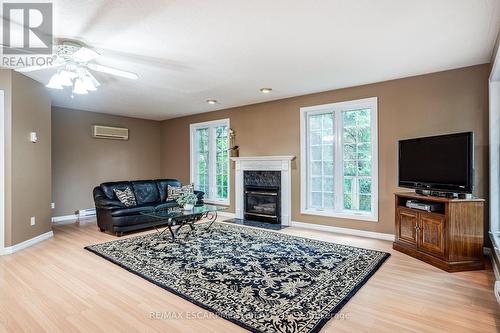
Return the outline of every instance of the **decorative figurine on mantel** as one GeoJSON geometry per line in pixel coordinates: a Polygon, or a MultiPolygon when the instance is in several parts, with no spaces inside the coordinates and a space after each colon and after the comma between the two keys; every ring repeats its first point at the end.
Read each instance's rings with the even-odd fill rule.
{"type": "Polygon", "coordinates": [[[238,157],[239,155],[239,146],[237,145],[235,145],[235,132],[234,130],[230,128],[229,131],[229,140],[230,146],[229,150],[230,154],[230,157],[238,157]]]}

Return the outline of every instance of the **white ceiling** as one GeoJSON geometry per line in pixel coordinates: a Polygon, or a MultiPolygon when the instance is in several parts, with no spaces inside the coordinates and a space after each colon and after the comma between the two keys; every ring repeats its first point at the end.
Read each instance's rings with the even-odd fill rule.
{"type": "MultiPolygon", "coordinates": [[[[159,120],[292,96],[381,81],[489,62],[500,21],[500,0],[295,0],[181,0],[175,1],[145,0],[70,0],[54,0],[55,37],[81,40],[102,53],[99,63],[139,73],[139,80],[133,81],[99,73],[95,75],[102,84],[97,91],[71,99],[69,91],[50,90],[54,105],[86,110],[159,120]],[[261,87],[273,87],[273,93],[266,95],[258,92],[261,87]],[[210,105],[204,101],[209,98],[217,99],[220,104],[210,105]]],[[[47,84],[53,69],[27,74],[35,79],[47,84]]]]}

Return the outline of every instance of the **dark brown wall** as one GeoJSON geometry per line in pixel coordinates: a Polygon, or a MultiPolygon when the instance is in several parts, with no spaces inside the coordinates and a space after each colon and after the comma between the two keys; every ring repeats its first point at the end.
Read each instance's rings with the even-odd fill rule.
{"type": "MultiPolygon", "coordinates": [[[[464,131],[475,131],[475,195],[487,198],[488,188],[488,86],[489,64],[484,64],[465,68],[367,85],[325,92],[173,119],[162,122],[161,155],[161,172],[163,177],[179,178],[185,183],[189,182],[189,124],[199,122],[225,118],[230,118],[230,125],[236,132],[237,143],[240,147],[240,156],[263,155],[295,155],[297,158],[292,171],[292,220],[297,221],[387,233],[393,233],[394,221],[393,193],[397,190],[397,140],[406,138],[464,131]],[[300,107],[378,96],[379,174],[379,222],[369,222],[345,219],[300,215],[300,107]]],[[[230,211],[234,212],[234,165],[231,171],[231,202],[230,211]]]]}
{"type": "Polygon", "coordinates": [[[61,216],[74,214],[75,210],[89,208],[94,206],[92,191],[94,187],[102,182],[110,181],[160,178],[160,122],[147,120],[55,107],[52,110],[52,148],[53,202],[57,205],[52,216],[61,216]],[[99,139],[91,138],[91,127],[95,124],[129,128],[129,141],[99,139]]]}

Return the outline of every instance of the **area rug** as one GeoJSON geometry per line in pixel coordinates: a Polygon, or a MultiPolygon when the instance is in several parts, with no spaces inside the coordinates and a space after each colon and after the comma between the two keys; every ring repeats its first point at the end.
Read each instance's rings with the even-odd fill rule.
{"type": "Polygon", "coordinates": [[[302,238],[271,231],[221,223],[215,223],[208,232],[200,225],[186,237],[173,242],[168,238],[162,239],[155,233],[89,246],[85,248],[167,290],[252,332],[318,332],[324,324],[334,316],[375,272],[388,257],[388,253],[302,238]]]}

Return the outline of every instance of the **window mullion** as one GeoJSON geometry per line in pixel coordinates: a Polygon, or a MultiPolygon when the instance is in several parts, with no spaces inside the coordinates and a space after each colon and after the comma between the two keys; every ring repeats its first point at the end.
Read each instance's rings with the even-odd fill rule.
{"type": "MultiPolygon", "coordinates": [[[[322,119],[321,120],[321,132],[320,130],[322,140],[320,145],[321,153],[321,188],[322,196],[321,209],[324,210],[326,209],[325,200],[326,195],[325,190],[325,172],[324,168],[325,164],[325,156],[323,156],[323,152],[324,144],[323,137],[325,128],[323,123],[323,119],[322,119]]],[[[323,115],[322,114],[322,118],[325,116],[323,115]]]]}
{"type": "Polygon", "coordinates": [[[352,192],[353,190],[352,199],[352,209],[355,210],[359,210],[359,176],[354,176],[356,177],[353,177],[353,186],[352,192]]]}
{"type": "MultiPolygon", "coordinates": [[[[352,191],[352,210],[356,210],[355,211],[359,210],[359,178],[358,171],[359,173],[358,158],[359,154],[358,153],[358,139],[356,136],[355,152],[356,170],[356,174],[353,178],[352,191]]],[[[356,133],[357,133],[359,129],[357,125],[356,126],[356,133]]]]}
{"type": "Polygon", "coordinates": [[[305,134],[306,138],[305,137],[306,150],[307,154],[306,159],[306,177],[307,181],[305,185],[306,187],[306,208],[312,208],[312,182],[311,163],[312,157],[311,159],[312,151],[310,145],[310,127],[309,129],[310,114],[306,114],[305,134]]]}
{"type": "Polygon", "coordinates": [[[335,148],[334,155],[335,164],[334,167],[334,182],[335,196],[334,211],[338,212],[342,210],[343,200],[343,160],[342,137],[342,114],[340,110],[334,110],[334,125],[335,131],[334,135],[335,139],[334,150],[335,148]]]}
{"type": "Polygon", "coordinates": [[[192,153],[194,158],[193,165],[193,178],[192,180],[194,184],[199,187],[200,186],[199,179],[199,167],[198,169],[200,157],[199,159],[200,152],[199,154],[200,150],[199,139],[197,133],[197,129],[194,129],[192,134],[194,142],[194,152],[192,153]]]}
{"type": "Polygon", "coordinates": [[[215,197],[215,191],[214,191],[216,175],[215,174],[216,170],[215,165],[216,160],[215,147],[215,135],[214,130],[215,132],[215,127],[211,126],[210,128],[209,126],[209,138],[208,142],[209,154],[209,166],[208,170],[209,186],[209,195],[210,199],[214,199],[215,197]]]}

